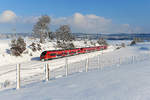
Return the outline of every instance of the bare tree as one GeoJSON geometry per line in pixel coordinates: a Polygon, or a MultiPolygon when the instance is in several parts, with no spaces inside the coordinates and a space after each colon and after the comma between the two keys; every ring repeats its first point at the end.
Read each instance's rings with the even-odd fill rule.
{"type": "Polygon", "coordinates": [[[133,41],[138,42],[142,42],[144,41],[140,38],[135,37],[134,39],[133,37],[133,41]]]}
{"type": "Polygon", "coordinates": [[[16,56],[20,56],[26,49],[26,44],[23,38],[19,37],[20,38],[11,40],[11,46],[10,50],[12,55],[16,56]]]}
{"type": "Polygon", "coordinates": [[[39,38],[40,36],[40,43],[43,43],[45,38],[47,37],[50,30],[49,31],[50,17],[46,15],[45,16],[41,16],[38,20],[36,24],[34,25],[33,30],[33,34],[38,36],[39,38]]]}
{"type": "Polygon", "coordinates": [[[135,39],[134,37],[130,44],[130,46],[136,45],[138,42],[142,42],[144,41],[140,38],[135,37],[135,39]]]}
{"type": "Polygon", "coordinates": [[[55,36],[53,35],[56,33],[52,32],[48,32],[48,36],[50,40],[53,40],[55,36]]]}
{"type": "Polygon", "coordinates": [[[62,40],[64,42],[72,41],[74,38],[72,34],[71,35],[71,30],[69,26],[67,25],[61,25],[63,26],[59,26],[61,27],[57,29],[55,34],[56,36],[57,41],[60,40],[62,40]]]}
{"type": "Polygon", "coordinates": [[[33,44],[29,45],[29,46],[32,51],[35,52],[38,50],[39,52],[41,49],[41,45],[39,43],[37,44],[33,42],[31,43],[33,44]]]}
{"type": "Polygon", "coordinates": [[[57,29],[55,33],[55,36],[57,40],[57,47],[65,49],[75,48],[74,44],[72,42],[70,42],[76,38],[71,34],[71,30],[69,26],[67,25],[61,25],[63,26],[59,26],[61,27],[57,29]]]}
{"type": "Polygon", "coordinates": [[[99,45],[108,45],[107,41],[103,38],[99,38],[97,42],[99,45]]]}

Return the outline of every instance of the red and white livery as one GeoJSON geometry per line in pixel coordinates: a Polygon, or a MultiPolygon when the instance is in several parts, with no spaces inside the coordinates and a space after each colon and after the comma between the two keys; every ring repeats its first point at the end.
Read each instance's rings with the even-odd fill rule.
{"type": "Polygon", "coordinates": [[[47,60],[51,59],[64,57],[67,56],[71,56],[79,54],[82,54],[91,52],[98,51],[102,50],[107,49],[107,46],[96,46],[94,47],[88,47],[82,48],[68,49],[62,50],[64,49],[60,50],[56,50],[46,51],[42,52],[40,56],[40,60],[44,61],[47,60]]]}

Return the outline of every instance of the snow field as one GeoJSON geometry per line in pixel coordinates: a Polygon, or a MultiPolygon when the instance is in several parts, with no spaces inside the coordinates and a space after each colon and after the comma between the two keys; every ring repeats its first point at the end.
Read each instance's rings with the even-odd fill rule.
{"type": "MultiPolygon", "coordinates": [[[[44,80],[45,80],[45,64],[49,64],[50,72],[50,79],[53,79],[61,77],[66,76],[66,58],[68,59],[68,67],[67,71],[68,75],[75,73],[84,72],[86,71],[87,61],[87,57],[89,61],[88,64],[88,70],[100,69],[101,70],[106,69],[112,67],[116,68],[122,65],[124,65],[136,63],[150,58],[150,57],[149,53],[142,52],[137,54],[137,48],[132,47],[128,47],[117,50],[112,46],[110,46],[107,50],[95,52],[73,56],[67,57],[59,59],[52,60],[44,62],[39,62],[25,63],[21,64],[21,86],[23,86],[30,83],[37,82],[44,80]],[[112,51],[114,52],[111,52],[112,51]]],[[[14,72],[10,74],[8,72],[7,75],[0,76],[0,78],[4,80],[3,81],[1,80],[1,81],[3,84],[6,80],[6,77],[10,77],[8,79],[9,79],[10,83],[12,83],[13,87],[15,87],[15,75],[16,71],[14,69],[14,72]],[[14,77],[11,77],[9,76],[11,75],[14,77]]]]}
{"type": "MultiPolygon", "coordinates": [[[[0,86],[1,88],[10,87],[15,87],[16,83],[16,64],[21,64],[21,85],[23,86],[26,84],[43,80],[45,80],[45,64],[49,64],[50,72],[50,79],[61,77],[66,75],[66,58],[57,59],[44,62],[40,62],[39,60],[39,56],[41,52],[32,52],[28,47],[27,50],[32,53],[33,53],[33,56],[29,56],[28,54],[23,54],[22,57],[15,57],[10,55],[7,50],[9,49],[9,41],[7,40],[0,40],[0,46],[2,47],[0,50],[0,54],[2,66],[0,66],[0,86]]],[[[91,53],[73,56],[67,57],[68,59],[68,74],[70,74],[87,71],[86,70],[87,62],[87,57],[89,61],[88,64],[88,70],[99,69],[103,69],[109,67],[116,66],[120,67],[120,64],[129,64],[135,62],[141,61],[145,59],[149,58],[149,49],[147,45],[149,45],[149,43],[139,44],[135,47],[130,47],[122,48],[118,50],[115,50],[115,44],[117,43],[119,44],[124,43],[129,44],[130,41],[109,41],[113,46],[110,45],[108,49],[104,51],[93,52],[91,53]]],[[[55,43],[56,42],[50,42],[42,45],[43,50],[50,50],[57,49],[54,47],[55,43]]],[[[81,47],[85,46],[84,41],[75,41],[74,43],[77,47],[81,47]]],[[[28,45],[32,43],[32,41],[28,41],[28,39],[26,39],[28,45]]],[[[86,46],[90,46],[90,45],[89,41],[86,46]]]]}
{"type": "MultiPolygon", "coordinates": [[[[67,57],[59,59],[50,60],[45,62],[39,62],[37,56],[33,56],[32,60],[26,61],[21,63],[21,88],[18,92],[14,89],[3,90],[9,88],[16,88],[16,65],[18,62],[15,64],[8,63],[7,65],[0,67],[0,81],[1,85],[0,98],[4,100],[63,100],[120,100],[149,100],[150,98],[149,94],[150,84],[149,78],[150,74],[150,61],[149,63],[150,57],[150,43],[146,43],[140,43],[135,46],[130,47],[130,46],[116,50],[114,46],[110,46],[107,50],[103,51],[94,52],[86,54],[79,55],[67,57]],[[50,81],[46,82],[40,82],[45,80],[45,64],[49,64],[50,72],[50,81]],[[66,75],[66,59],[68,59],[68,77],[62,77],[66,75]],[[88,72],[85,74],[87,63],[87,57],[88,59],[88,72]]],[[[115,42],[113,41],[113,42],[115,46],[115,42]]]]}
{"type": "Polygon", "coordinates": [[[4,100],[149,100],[150,98],[149,94],[150,92],[150,82],[149,78],[150,74],[150,69],[149,65],[150,65],[149,59],[147,59],[147,60],[139,62],[137,62],[133,64],[122,65],[119,67],[110,67],[102,70],[102,71],[98,70],[90,71],[86,73],[80,73],[71,75],[67,77],[56,79],[58,80],[53,80],[46,82],[42,82],[34,83],[24,86],[21,90],[17,91],[13,89],[10,89],[5,91],[1,91],[0,94],[0,98],[4,100]]]}
{"type": "MultiPolygon", "coordinates": [[[[24,63],[21,63],[21,68],[20,70],[21,74],[21,78],[22,84],[31,82],[38,78],[38,80],[36,81],[43,80],[44,80],[45,76],[44,77],[45,73],[44,74],[45,70],[45,63],[49,63],[50,65],[50,70],[53,70],[57,68],[66,68],[64,67],[65,65],[65,59],[67,58],[60,58],[62,59],[57,59],[51,60],[44,62],[36,61],[24,63]]],[[[15,86],[16,80],[16,63],[15,65],[7,66],[4,68],[0,68],[3,70],[0,70],[0,78],[1,88],[4,87],[5,81],[9,81],[10,84],[8,85],[12,85],[15,86]],[[13,69],[11,72],[10,68],[14,68],[13,69]]],[[[83,55],[79,55],[68,57],[67,57],[69,60],[69,66],[72,63],[77,62],[81,62],[87,58],[87,54],[81,54],[83,55]]],[[[103,52],[108,52],[113,50],[115,48],[111,47],[109,47],[111,48],[105,51],[102,51],[89,53],[90,57],[93,57],[97,55],[97,54],[101,54],[103,52]]],[[[84,66],[85,65],[81,66],[84,67],[84,66]]],[[[55,74],[54,75],[55,77],[55,74]]],[[[58,78],[58,75],[57,76],[58,78]]]]}
{"type": "MultiPolygon", "coordinates": [[[[39,40],[37,39],[31,39],[27,37],[25,39],[26,45],[27,43],[26,47],[26,51],[24,52],[28,52],[21,55],[23,56],[18,57],[12,56],[10,53],[10,45],[11,39],[6,39],[0,40],[0,60],[1,58],[0,63],[1,63],[0,67],[3,67],[4,65],[8,65],[6,66],[13,64],[21,63],[25,63],[39,60],[39,57],[42,51],[48,50],[55,50],[60,48],[56,48],[56,41],[53,41],[49,42],[48,40],[43,44],[41,44],[41,46],[42,50],[41,51],[33,52],[29,46],[30,45],[33,43],[31,42],[38,43],[39,40]],[[32,54],[32,56],[29,55],[32,54]]],[[[84,41],[73,41],[74,44],[77,48],[82,47],[87,47],[92,46],[88,40],[86,45],[85,43],[84,45],[84,41]]],[[[94,42],[96,42],[95,40],[94,42]]],[[[97,43],[96,45],[98,45],[97,43]]]]}

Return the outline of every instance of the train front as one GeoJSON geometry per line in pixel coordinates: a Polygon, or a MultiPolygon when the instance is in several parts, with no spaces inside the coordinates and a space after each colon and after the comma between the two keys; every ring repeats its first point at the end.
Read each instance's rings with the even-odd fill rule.
{"type": "Polygon", "coordinates": [[[46,58],[46,56],[47,52],[45,51],[43,52],[42,52],[40,56],[40,60],[45,60],[46,58]]]}

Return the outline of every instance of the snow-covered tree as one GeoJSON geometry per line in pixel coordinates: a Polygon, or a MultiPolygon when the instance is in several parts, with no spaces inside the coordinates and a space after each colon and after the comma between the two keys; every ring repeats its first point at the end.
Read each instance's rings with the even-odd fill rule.
{"type": "Polygon", "coordinates": [[[61,25],[63,26],[59,26],[61,27],[57,29],[55,33],[57,41],[61,40],[61,41],[65,42],[72,41],[74,38],[72,34],[71,35],[71,30],[69,26],[70,25],[61,25]]]}
{"type": "Polygon", "coordinates": [[[57,47],[60,48],[66,49],[75,48],[74,44],[71,42],[71,41],[75,39],[71,32],[71,30],[69,26],[67,25],[63,25],[61,26],[56,30],[55,35],[55,36],[57,40],[57,47]]]}
{"type": "Polygon", "coordinates": [[[99,45],[108,45],[108,44],[104,38],[99,38],[97,42],[99,45]]]}
{"type": "Polygon", "coordinates": [[[38,20],[36,24],[34,25],[33,30],[33,34],[36,36],[40,37],[40,43],[43,43],[45,38],[47,37],[50,31],[49,27],[50,21],[50,17],[46,15],[45,16],[41,16],[38,20]]]}
{"type": "Polygon", "coordinates": [[[11,45],[9,46],[11,46],[10,50],[12,55],[16,56],[20,56],[26,49],[26,44],[23,38],[19,37],[19,38],[11,40],[11,45]]]}

